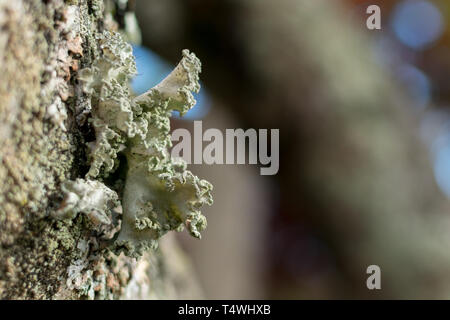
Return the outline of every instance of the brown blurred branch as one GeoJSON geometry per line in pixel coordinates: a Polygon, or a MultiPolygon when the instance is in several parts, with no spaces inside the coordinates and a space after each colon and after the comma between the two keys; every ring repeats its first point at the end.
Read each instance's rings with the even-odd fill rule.
{"type": "MultiPolygon", "coordinates": [[[[167,1],[171,11],[178,7],[176,22],[169,22],[164,18],[152,20],[148,26],[142,26],[145,44],[170,59],[182,48],[187,47],[195,51],[205,64],[203,78],[206,86],[240,118],[245,126],[259,128],[281,128],[281,167],[277,178],[281,186],[282,207],[295,219],[307,219],[335,252],[338,282],[325,284],[335,291],[333,297],[450,298],[450,258],[447,238],[448,202],[436,187],[426,151],[417,136],[417,124],[406,98],[391,79],[388,72],[373,61],[368,44],[361,31],[364,25],[353,25],[335,1],[282,1],[258,0],[213,2],[192,0],[187,1],[167,1]],[[366,267],[371,264],[380,264],[383,276],[383,290],[379,293],[368,291],[365,286],[366,267]],[[164,36],[158,36],[157,30],[164,30],[164,36]],[[165,21],[163,28],[158,21],[165,21]]],[[[155,1],[141,1],[138,5],[138,13],[144,22],[155,1]]],[[[159,4],[159,13],[166,12],[163,5],[159,4]]]]}

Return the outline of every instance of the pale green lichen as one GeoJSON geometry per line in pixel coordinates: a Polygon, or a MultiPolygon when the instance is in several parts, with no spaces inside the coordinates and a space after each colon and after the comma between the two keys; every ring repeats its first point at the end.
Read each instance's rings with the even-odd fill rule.
{"type": "Polygon", "coordinates": [[[53,212],[52,216],[57,219],[61,220],[66,219],[74,219],[80,213],[84,213],[86,216],[91,228],[96,231],[100,237],[108,239],[112,238],[117,230],[116,223],[119,213],[115,210],[120,204],[117,193],[109,188],[99,181],[95,180],[90,180],[78,179],[75,181],[66,181],[62,187],[65,197],[59,209],[53,212]]]}
{"type": "MultiPolygon", "coordinates": [[[[90,144],[90,168],[85,181],[77,181],[78,186],[84,185],[87,189],[79,191],[70,212],[86,211],[79,206],[87,201],[89,197],[80,200],[79,192],[84,193],[92,183],[91,179],[104,179],[118,167],[117,153],[121,152],[127,157],[127,173],[122,199],[123,217],[121,229],[115,244],[116,250],[124,250],[128,255],[138,257],[145,249],[157,247],[157,239],[170,230],[182,230],[185,226],[193,237],[200,238],[200,231],[206,227],[206,219],[199,210],[205,204],[212,204],[211,187],[209,182],[200,179],[186,169],[186,163],[181,159],[172,159],[168,151],[171,144],[169,118],[173,110],[179,111],[182,116],[196,103],[192,92],[198,92],[200,88],[198,75],[201,69],[200,62],[193,53],[183,49],[183,58],[175,69],[162,82],[139,97],[133,97],[128,86],[130,79],[137,73],[131,46],[123,41],[119,34],[106,31],[99,38],[101,54],[93,63],[91,67],[81,70],[78,78],[87,94],[91,94],[92,121],[96,134],[96,141],[90,144]]],[[[98,186],[99,193],[109,190],[106,186],[98,186]]],[[[104,207],[90,210],[104,211],[104,207]]],[[[74,190],[66,192],[66,200],[69,195],[74,190]]]]}

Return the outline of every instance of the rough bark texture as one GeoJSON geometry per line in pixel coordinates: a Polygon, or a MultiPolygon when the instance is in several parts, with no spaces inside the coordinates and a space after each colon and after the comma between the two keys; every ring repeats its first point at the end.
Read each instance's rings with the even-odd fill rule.
{"type": "Polygon", "coordinates": [[[111,17],[103,15],[104,3],[98,0],[62,1],[19,0],[15,1],[0,0],[0,178],[2,182],[0,189],[0,298],[6,299],[137,298],[194,298],[200,295],[188,262],[170,234],[163,240],[159,250],[148,253],[138,261],[122,256],[117,256],[105,249],[87,245],[86,239],[93,239],[80,215],[75,221],[56,221],[49,216],[58,208],[62,197],[60,186],[66,180],[84,176],[88,168],[85,143],[92,139],[93,131],[85,117],[89,111],[87,101],[76,79],[77,71],[84,67],[89,67],[97,53],[98,41],[97,36],[104,30],[115,30],[117,26],[111,17]]]}

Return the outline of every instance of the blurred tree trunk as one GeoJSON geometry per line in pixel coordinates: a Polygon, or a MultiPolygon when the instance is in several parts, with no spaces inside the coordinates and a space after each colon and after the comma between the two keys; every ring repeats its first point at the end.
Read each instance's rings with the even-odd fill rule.
{"type": "Polygon", "coordinates": [[[97,0],[62,1],[20,0],[14,1],[0,0],[0,181],[0,298],[6,299],[137,298],[197,298],[200,294],[188,262],[170,234],[165,238],[159,250],[149,253],[137,262],[124,256],[116,256],[106,250],[83,248],[85,244],[81,239],[88,236],[79,218],[71,222],[58,222],[50,218],[51,213],[58,208],[61,198],[60,184],[65,180],[84,176],[87,168],[85,141],[92,134],[85,120],[88,111],[76,78],[76,72],[83,67],[89,67],[93,61],[91,53],[98,46],[97,39],[91,35],[106,29],[115,30],[116,24],[111,18],[103,15],[104,2],[97,0]],[[85,256],[80,259],[79,251],[85,249],[85,256]],[[77,278],[69,278],[76,273],[77,278]]]}
{"type": "MultiPolygon", "coordinates": [[[[143,21],[151,21],[151,28],[143,28],[144,43],[162,55],[174,60],[172,55],[184,47],[192,48],[207,66],[203,74],[204,83],[222,105],[226,105],[240,120],[243,127],[264,128],[280,128],[280,171],[276,178],[281,188],[280,212],[291,224],[307,224],[328,248],[327,268],[289,279],[276,272],[271,294],[280,297],[333,297],[450,298],[450,256],[448,250],[449,203],[437,188],[426,151],[417,135],[418,124],[411,111],[410,103],[386,71],[373,59],[369,44],[363,35],[364,21],[359,26],[352,23],[337,1],[300,0],[294,1],[253,0],[216,2],[189,0],[160,2],[152,1],[138,2],[138,13],[143,21]],[[380,265],[382,272],[382,291],[366,289],[366,268],[372,264],[380,265]],[[321,279],[308,288],[308,282],[321,279]],[[157,8],[158,15],[154,15],[152,8],[157,8]]],[[[290,253],[295,260],[296,245],[286,244],[294,249],[290,253]]],[[[268,224],[269,234],[276,226],[268,224]]],[[[267,249],[268,242],[259,246],[267,249]]]]}

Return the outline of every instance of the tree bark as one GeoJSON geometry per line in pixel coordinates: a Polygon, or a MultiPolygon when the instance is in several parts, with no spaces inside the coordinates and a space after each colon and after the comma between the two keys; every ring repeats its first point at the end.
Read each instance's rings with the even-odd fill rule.
{"type": "Polygon", "coordinates": [[[91,66],[98,43],[96,36],[104,30],[117,31],[117,25],[110,15],[104,14],[104,2],[98,0],[62,1],[19,0],[15,1],[0,0],[0,162],[0,178],[2,182],[0,189],[0,299],[99,299],[124,298],[128,299],[171,298],[197,298],[201,295],[188,260],[181,251],[172,235],[167,235],[163,240],[159,249],[148,253],[138,261],[122,255],[118,256],[109,251],[87,246],[83,239],[90,237],[80,216],[73,221],[57,221],[51,217],[62,201],[61,184],[66,180],[84,176],[88,169],[86,141],[92,140],[93,131],[86,119],[90,110],[77,80],[77,70],[91,66]]]}

